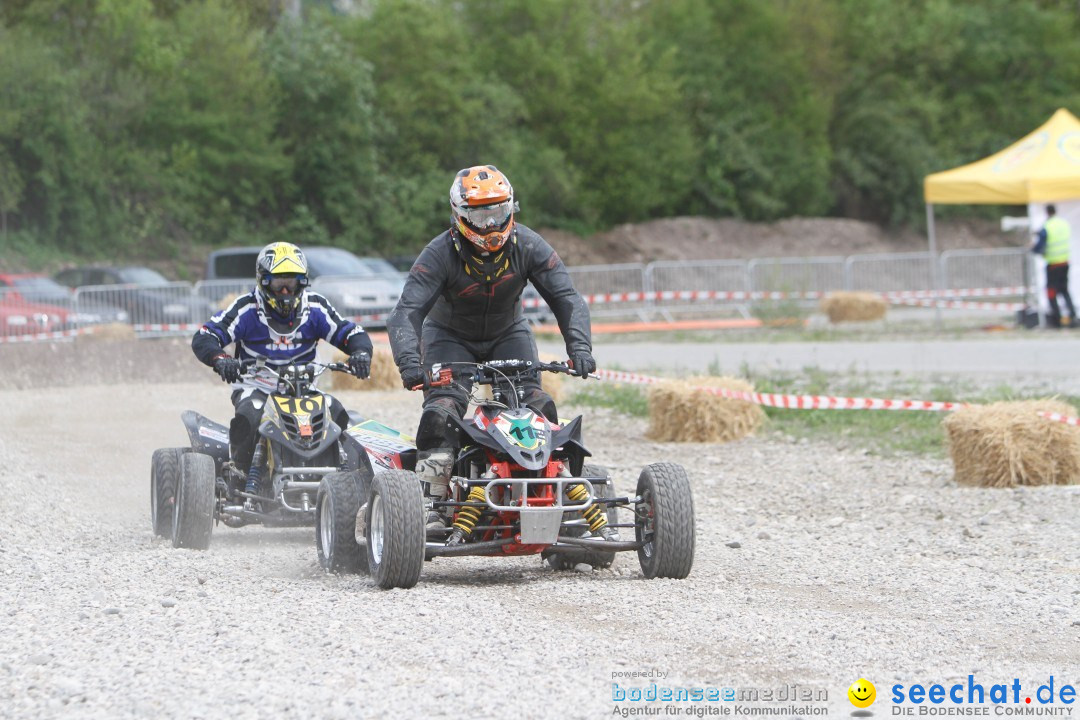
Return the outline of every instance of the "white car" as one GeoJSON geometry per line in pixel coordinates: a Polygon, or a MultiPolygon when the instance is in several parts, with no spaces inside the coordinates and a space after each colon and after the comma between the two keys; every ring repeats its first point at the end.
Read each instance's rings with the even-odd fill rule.
{"type": "MultiPolygon", "coordinates": [[[[375,257],[361,257],[341,248],[316,246],[302,248],[307,260],[312,289],[326,296],[343,315],[356,318],[366,327],[384,327],[387,316],[399,299],[404,283],[404,276],[384,259],[375,257]]],[[[208,258],[207,280],[245,279],[254,277],[256,259],[262,247],[235,247],[213,251],[208,258]]]]}

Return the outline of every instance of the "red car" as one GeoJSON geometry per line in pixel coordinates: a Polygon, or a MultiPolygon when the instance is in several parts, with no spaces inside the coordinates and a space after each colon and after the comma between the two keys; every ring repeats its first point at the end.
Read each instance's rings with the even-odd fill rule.
{"type": "Polygon", "coordinates": [[[38,279],[44,276],[29,274],[0,274],[0,335],[27,335],[64,330],[69,326],[69,308],[43,301],[32,289],[38,279]]]}

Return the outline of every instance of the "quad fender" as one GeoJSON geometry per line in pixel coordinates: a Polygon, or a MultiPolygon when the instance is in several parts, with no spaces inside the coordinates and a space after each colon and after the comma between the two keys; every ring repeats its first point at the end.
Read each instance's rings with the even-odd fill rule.
{"type": "MultiPolygon", "coordinates": [[[[343,470],[357,470],[369,483],[374,474],[371,462],[367,451],[361,443],[349,433],[341,433],[341,446],[347,459],[343,470]]],[[[366,499],[366,493],[360,496],[366,499]]]]}
{"type": "Polygon", "coordinates": [[[591,454],[584,445],[581,435],[581,428],[582,416],[579,415],[569,422],[554,432],[551,442],[554,448],[558,449],[555,454],[565,455],[569,462],[571,474],[575,476],[581,475],[585,457],[591,457],[591,454]]]}
{"type": "Polygon", "coordinates": [[[415,469],[417,452],[414,439],[373,420],[363,418],[351,412],[350,420],[360,419],[342,433],[342,445],[349,460],[349,469],[362,469],[366,464],[368,475],[383,470],[406,470],[411,471],[415,469]]]}
{"type": "Polygon", "coordinates": [[[181,419],[188,433],[193,451],[211,456],[220,464],[229,460],[229,431],[227,427],[211,420],[196,412],[188,410],[182,413],[181,419]]]}

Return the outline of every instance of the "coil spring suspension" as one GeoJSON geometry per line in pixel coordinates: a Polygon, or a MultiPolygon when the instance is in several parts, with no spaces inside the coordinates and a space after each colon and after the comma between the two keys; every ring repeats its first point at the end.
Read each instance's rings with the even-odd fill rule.
{"type": "MultiPolygon", "coordinates": [[[[589,524],[590,530],[594,533],[598,533],[609,524],[605,513],[599,504],[594,504],[581,513],[589,524]]],[[[585,502],[589,496],[584,484],[577,484],[568,488],[567,493],[570,500],[577,502],[585,502]]]]}
{"type": "MultiPolygon", "coordinates": [[[[483,508],[470,505],[462,508],[458,513],[453,525],[453,531],[448,541],[451,545],[456,544],[472,532],[483,513],[483,508]]],[[[474,486],[470,491],[467,499],[468,503],[486,503],[485,489],[481,486],[474,486]]]]}

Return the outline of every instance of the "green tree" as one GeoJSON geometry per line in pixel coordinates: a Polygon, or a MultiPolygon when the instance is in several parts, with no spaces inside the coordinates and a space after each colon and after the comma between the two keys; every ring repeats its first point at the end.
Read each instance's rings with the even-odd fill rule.
{"type": "Polygon", "coordinates": [[[649,3],[649,26],[676,53],[678,74],[684,85],[684,102],[701,149],[695,168],[695,212],[769,219],[795,214],[819,214],[829,207],[828,182],[830,151],[827,135],[829,93],[809,82],[811,69],[800,50],[804,47],[798,13],[782,13],[786,3],[745,0],[717,3],[694,0],[671,0],[649,3]]]}
{"type": "Polygon", "coordinates": [[[358,248],[368,248],[380,244],[375,225],[379,204],[386,200],[378,175],[375,126],[374,89],[371,67],[338,32],[336,19],[320,13],[301,23],[283,22],[270,37],[267,47],[268,64],[279,89],[274,133],[291,162],[291,176],[285,192],[279,193],[279,200],[289,209],[302,207],[307,220],[323,225],[327,234],[341,238],[341,243],[358,248]]]}

